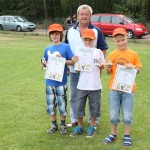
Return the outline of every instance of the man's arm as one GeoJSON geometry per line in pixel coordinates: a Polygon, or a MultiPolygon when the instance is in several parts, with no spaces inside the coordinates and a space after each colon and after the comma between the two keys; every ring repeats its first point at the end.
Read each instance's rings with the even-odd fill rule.
{"type": "Polygon", "coordinates": [[[101,51],[103,52],[104,58],[106,58],[106,50],[101,51]]]}
{"type": "Polygon", "coordinates": [[[106,51],[108,48],[108,46],[106,42],[105,37],[102,32],[99,28],[97,29],[97,28],[96,26],[97,31],[98,31],[97,44],[97,48],[103,51],[104,57],[106,56],[106,51]]]}

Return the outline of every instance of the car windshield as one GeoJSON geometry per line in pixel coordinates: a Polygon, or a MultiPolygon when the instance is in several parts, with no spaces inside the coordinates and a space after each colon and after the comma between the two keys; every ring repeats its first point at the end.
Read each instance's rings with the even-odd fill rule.
{"type": "Polygon", "coordinates": [[[27,20],[25,18],[21,17],[13,17],[19,22],[27,22],[27,20]]]}
{"type": "Polygon", "coordinates": [[[125,19],[130,23],[134,23],[134,19],[133,21],[132,19],[127,17],[128,16],[123,16],[124,20],[125,19]]]}

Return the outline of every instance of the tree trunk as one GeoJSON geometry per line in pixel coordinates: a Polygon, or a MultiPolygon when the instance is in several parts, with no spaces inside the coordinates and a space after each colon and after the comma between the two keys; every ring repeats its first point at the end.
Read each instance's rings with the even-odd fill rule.
{"type": "Polygon", "coordinates": [[[70,7],[69,5],[70,9],[70,15],[72,18],[73,14],[73,10],[72,1],[70,1],[70,7]]]}
{"type": "Polygon", "coordinates": [[[81,3],[81,0],[78,0],[78,4],[80,7],[81,3]]]}
{"type": "Polygon", "coordinates": [[[44,0],[44,10],[46,21],[48,19],[47,6],[46,0],[44,0]]]}

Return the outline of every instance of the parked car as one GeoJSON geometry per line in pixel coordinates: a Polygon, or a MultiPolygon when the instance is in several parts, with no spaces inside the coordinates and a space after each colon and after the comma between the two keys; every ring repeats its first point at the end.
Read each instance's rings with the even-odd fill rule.
{"type": "Polygon", "coordinates": [[[92,24],[93,24],[101,29],[104,35],[112,35],[114,29],[119,28],[117,27],[122,27],[126,29],[129,38],[133,38],[135,35],[137,38],[141,38],[143,36],[148,34],[149,33],[148,29],[143,25],[144,24],[138,23],[134,21],[130,18],[124,15],[120,14],[94,14],[93,16],[92,14],[91,20],[92,24]]]}
{"type": "Polygon", "coordinates": [[[24,18],[20,16],[10,16],[6,15],[8,16],[0,16],[0,30],[15,30],[19,32],[24,31],[31,31],[36,30],[36,25],[34,23],[30,22],[24,18]]]}

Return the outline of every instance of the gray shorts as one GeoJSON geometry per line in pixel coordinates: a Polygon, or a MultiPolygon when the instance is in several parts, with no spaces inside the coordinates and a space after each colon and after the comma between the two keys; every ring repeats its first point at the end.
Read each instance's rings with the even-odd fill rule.
{"type": "Polygon", "coordinates": [[[85,109],[87,98],[89,99],[89,109],[91,114],[89,115],[92,117],[96,118],[100,117],[100,108],[101,94],[101,90],[87,91],[89,90],[81,90],[77,89],[77,117],[84,117],[85,115],[85,109]]]}

